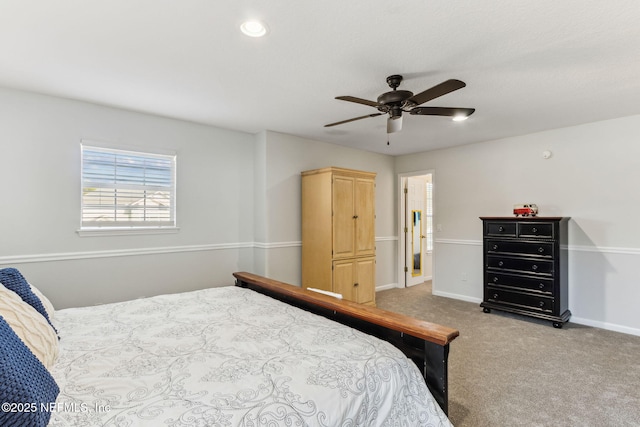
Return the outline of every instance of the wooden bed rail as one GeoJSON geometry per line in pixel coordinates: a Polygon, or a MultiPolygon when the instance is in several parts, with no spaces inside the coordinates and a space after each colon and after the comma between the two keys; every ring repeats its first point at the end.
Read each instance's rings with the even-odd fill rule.
{"type": "Polygon", "coordinates": [[[247,288],[362,331],[392,343],[412,359],[421,370],[429,389],[444,411],[448,413],[448,361],[449,345],[459,334],[458,330],[373,307],[363,305],[325,295],[271,279],[245,272],[237,272],[233,274],[236,279],[236,286],[247,288]]]}

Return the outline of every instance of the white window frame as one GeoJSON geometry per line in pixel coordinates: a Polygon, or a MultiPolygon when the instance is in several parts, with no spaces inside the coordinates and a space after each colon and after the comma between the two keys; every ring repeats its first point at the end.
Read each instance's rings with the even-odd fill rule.
{"type": "Polygon", "coordinates": [[[80,207],[80,227],[78,232],[81,236],[172,233],[178,232],[176,217],[176,153],[144,151],[137,149],[115,147],[97,142],[83,140],[81,144],[80,207]],[[114,158],[113,175],[107,171],[101,176],[112,181],[103,183],[92,181],[90,176],[85,173],[85,167],[100,164],[98,160],[85,162],[88,153],[101,153],[114,158]],[[107,212],[108,219],[95,220],[87,219],[96,214],[95,203],[92,209],[87,203],[86,188],[105,190],[106,207],[113,212],[107,212]],[[148,206],[149,202],[160,203],[150,195],[159,192],[163,192],[162,198],[169,203],[168,211],[162,208],[163,213],[169,213],[168,219],[153,218],[153,213],[158,211],[157,207],[148,206]],[[148,171],[155,168],[149,168],[149,163],[159,160],[163,164],[160,169],[169,169],[169,183],[162,179],[153,181],[153,177],[148,171]],[[118,171],[123,171],[127,160],[141,160],[143,163],[135,163],[128,171],[140,171],[140,181],[136,181],[129,176],[118,176],[118,171]],[[118,191],[126,193],[130,197],[140,197],[135,203],[118,203],[118,191]],[[128,221],[124,212],[125,210],[131,219],[131,210],[133,205],[140,219],[128,221]]]}

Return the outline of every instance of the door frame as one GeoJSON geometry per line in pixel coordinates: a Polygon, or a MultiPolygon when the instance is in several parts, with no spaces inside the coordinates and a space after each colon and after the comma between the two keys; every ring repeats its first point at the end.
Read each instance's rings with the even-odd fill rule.
{"type": "MultiPolygon", "coordinates": [[[[431,175],[431,181],[433,184],[433,200],[435,200],[435,171],[432,169],[423,170],[401,173],[398,174],[397,189],[398,187],[397,207],[398,217],[397,226],[398,234],[397,257],[397,288],[403,288],[407,287],[407,279],[406,275],[411,273],[405,271],[406,253],[407,243],[405,239],[405,234],[403,228],[403,219],[405,207],[405,197],[403,184],[406,178],[417,176],[431,175]]],[[[435,262],[433,262],[435,258],[435,244],[432,251],[432,284],[435,277],[435,262]]],[[[432,207],[434,217],[435,215],[435,202],[432,207]]]]}

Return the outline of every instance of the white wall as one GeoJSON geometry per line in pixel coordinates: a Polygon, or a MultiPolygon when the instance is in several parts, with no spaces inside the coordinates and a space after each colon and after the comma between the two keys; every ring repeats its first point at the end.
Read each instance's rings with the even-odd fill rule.
{"type": "Polygon", "coordinates": [[[480,216],[510,216],[513,203],[537,203],[541,216],[571,216],[569,232],[569,307],[573,314],[572,321],[640,335],[640,313],[633,302],[640,301],[640,229],[637,225],[637,214],[640,210],[640,200],[637,196],[637,185],[640,181],[640,142],[640,115],[517,137],[396,158],[396,171],[400,173],[429,169],[434,169],[434,223],[441,225],[443,231],[435,233],[434,270],[434,293],[479,302],[482,297],[482,232],[480,216]],[[544,149],[554,153],[550,159],[542,159],[544,149]],[[462,273],[467,273],[468,280],[462,280],[462,273]]]}
{"type": "Polygon", "coordinates": [[[52,97],[0,88],[0,201],[0,267],[11,265],[20,269],[30,281],[41,287],[58,308],[98,303],[233,283],[231,272],[253,268],[254,208],[254,180],[253,173],[254,139],[253,135],[52,97]],[[140,148],[171,150],[177,152],[177,217],[180,233],[157,235],[81,237],[75,232],[79,227],[80,195],[80,141],[84,138],[140,148]]]}

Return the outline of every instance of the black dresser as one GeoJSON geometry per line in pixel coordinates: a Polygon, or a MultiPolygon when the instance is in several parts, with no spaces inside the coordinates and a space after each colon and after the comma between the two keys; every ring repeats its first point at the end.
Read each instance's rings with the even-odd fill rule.
{"type": "Polygon", "coordinates": [[[552,321],[554,327],[560,328],[569,320],[571,313],[568,309],[568,217],[480,217],[483,223],[484,296],[481,305],[487,314],[493,309],[525,315],[552,321]]]}

